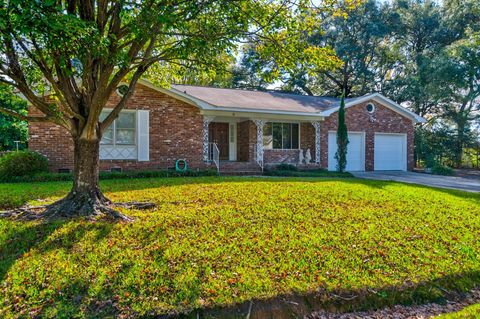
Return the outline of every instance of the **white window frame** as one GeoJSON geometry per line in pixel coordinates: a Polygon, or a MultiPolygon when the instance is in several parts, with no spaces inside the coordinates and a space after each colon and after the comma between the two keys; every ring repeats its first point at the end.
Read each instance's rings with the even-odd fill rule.
{"type": "MultiPolygon", "coordinates": [[[[121,110],[120,114],[123,113],[133,113],[134,115],[134,123],[135,125],[133,129],[134,133],[134,135],[133,144],[118,144],[117,141],[117,129],[116,127],[117,119],[114,120],[109,128],[113,126],[113,139],[112,137],[113,142],[111,143],[104,143],[100,142],[100,146],[101,145],[117,147],[127,146],[125,147],[132,146],[137,146],[138,133],[137,120],[137,112],[136,110],[124,109],[125,110],[121,110]]],[[[103,112],[108,112],[109,115],[112,110],[113,109],[104,109],[103,112]]]]}
{"type": "MultiPolygon", "coordinates": [[[[270,124],[276,123],[279,124],[297,124],[298,126],[298,147],[296,148],[283,148],[283,135],[282,138],[282,148],[274,148],[273,145],[273,140],[272,143],[272,148],[266,148],[264,143],[263,146],[264,150],[275,151],[285,151],[300,150],[301,148],[300,141],[301,143],[301,123],[299,122],[277,121],[266,121],[265,125],[270,124]]],[[[272,127],[272,138],[273,136],[273,125],[272,127]]]]}

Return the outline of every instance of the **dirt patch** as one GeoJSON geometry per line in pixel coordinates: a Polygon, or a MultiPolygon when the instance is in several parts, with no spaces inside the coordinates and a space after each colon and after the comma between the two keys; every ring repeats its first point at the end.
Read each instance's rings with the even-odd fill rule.
{"type": "Polygon", "coordinates": [[[473,290],[473,291],[460,300],[449,300],[444,304],[428,303],[430,304],[411,306],[396,306],[374,311],[343,313],[316,312],[311,315],[305,317],[305,319],[388,319],[416,319],[431,318],[442,314],[456,312],[461,310],[464,308],[473,304],[480,303],[480,290],[473,290]]]}

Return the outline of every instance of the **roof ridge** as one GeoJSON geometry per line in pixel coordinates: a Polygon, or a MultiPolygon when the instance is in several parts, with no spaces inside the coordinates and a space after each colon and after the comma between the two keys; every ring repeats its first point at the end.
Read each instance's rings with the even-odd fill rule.
{"type": "Polygon", "coordinates": [[[172,88],[174,86],[182,86],[193,87],[210,89],[229,90],[248,92],[261,93],[273,93],[287,95],[304,97],[311,98],[322,98],[335,99],[340,100],[340,98],[338,97],[329,96],[315,95],[310,95],[293,93],[285,92],[274,90],[253,90],[242,88],[229,88],[210,86],[201,85],[181,84],[171,84],[172,88]]]}

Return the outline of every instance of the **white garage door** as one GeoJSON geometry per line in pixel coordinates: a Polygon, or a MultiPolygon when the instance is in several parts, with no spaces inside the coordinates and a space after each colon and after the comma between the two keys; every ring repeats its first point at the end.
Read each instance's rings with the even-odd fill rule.
{"type": "MultiPolygon", "coordinates": [[[[348,132],[349,142],[347,149],[347,160],[346,171],[365,171],[365,149],[364,136],[365,136],[363,132],[358,133],[356,132],[348,132]]],[[[337,150],[337,145],[336,132],[329,132],[328,141],[328,169],[331,171],[335,171],[337,162],[335,159],[335,154],[337,150]]]]}
{"type": "Polygon", "coordinates": [[[387,134],[375,133],[374,148],[374,170],[399,170],[404,171],[407,169],[406,135],[404,134],[387,134]]]}

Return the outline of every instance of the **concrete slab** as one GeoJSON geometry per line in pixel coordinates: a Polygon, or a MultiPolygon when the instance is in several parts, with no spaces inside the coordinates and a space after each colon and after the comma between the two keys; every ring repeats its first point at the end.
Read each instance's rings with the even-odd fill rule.
{"type": "Polygon", "coordinates": [[[453,189],[471,192],[480,192],[480,179],[476,179],[452,176],[443,176],[420,173],[395,171],[377,171],[375,172],[352,172],[353,175],[358,178],[378,180],[388,180],[422,185],[442,188],[453,189]]]}

